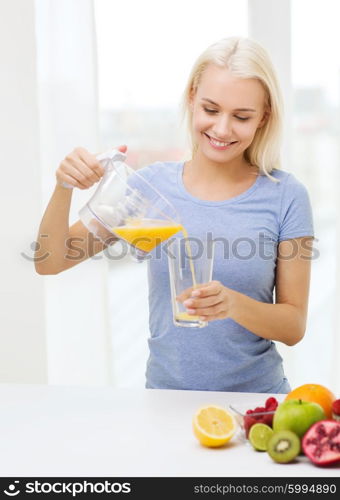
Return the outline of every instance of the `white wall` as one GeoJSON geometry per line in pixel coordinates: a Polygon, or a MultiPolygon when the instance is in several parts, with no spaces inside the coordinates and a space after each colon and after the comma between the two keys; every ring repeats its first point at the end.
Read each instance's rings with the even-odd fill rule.
{"type": "Polygon", "coordinates": [[[0,135],[1,167],[0,199],[1,215],[1,233],[0,337],[0,382],[43,383],[47,381],[46,338],[44,324],[44,283],[33,273],[33,263],[21,256],[21,251],[30,256],[34,256],[30,245],[35,239],[36,225],[42,209],[40,183],[39,142],[34,18],[34,0],[29,0],[1,1],[0,30],[0,53],[1,67],[0,90],[0,135]]]}

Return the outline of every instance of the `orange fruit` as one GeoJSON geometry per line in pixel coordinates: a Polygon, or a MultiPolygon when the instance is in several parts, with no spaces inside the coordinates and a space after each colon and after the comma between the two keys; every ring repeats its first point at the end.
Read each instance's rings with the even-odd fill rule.
{"type": "Polygon", "coordinates": [[[210,447],[218,447],[223,445],[231,439],[235,433],[237,426],[235,419],[228,411],[221,407],[217,406],[207,406],[199,409],[194,416],[193,421],[193,430],[195,435],[202,445],[210,447]]]}
{"type": "Polygon", "coordinates": [[[328,389],[326,387],[319,384],[305,384],[293,389],[286,397],[284,401],[294,399],[300,399],[306,401],[318,403],[323,409],[328,419],[332,418],[332,402],[336,399],[334,394],[328,389]]]}

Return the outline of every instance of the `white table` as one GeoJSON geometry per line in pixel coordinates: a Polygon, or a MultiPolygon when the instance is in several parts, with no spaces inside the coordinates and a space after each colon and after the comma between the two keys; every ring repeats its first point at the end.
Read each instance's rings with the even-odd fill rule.
{"type": "MultiPolygon", "coordinates": [[[[244,443],[235,435],[228,446],[218,449],[203,448],[193,435],[191,424],[193,414],[201,405],[214,404],[226,406],[233,403],[249,402],[249,408],[257,406],[271,394],[206,392],[133,389],[115,389],[108,387],[65,387],[61,386],[0,384],[0,476],[101,477],[179,476],[208,477],[294,477],[339,477],[340,468],[319,468],[310,463],[306,456],[300,456],[298,462],[284,465],[274,463],[268,454],[254,451],[249,443],[244,443]]],[[[285,395],[274,395],[280,402],[285,395]]]]}

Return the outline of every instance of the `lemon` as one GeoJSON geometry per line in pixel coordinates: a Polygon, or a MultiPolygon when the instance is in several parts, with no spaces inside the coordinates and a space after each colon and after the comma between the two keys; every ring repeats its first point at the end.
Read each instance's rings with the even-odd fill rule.
{"type": "Polygon", "coordinates": [[[193,417],[193,430],[195,435],[201,444],[208,447],[218,447],[223,445],[229,441],[234,436],[237,426],[235,418],[228,411],[221,407],[217,406],[207,406],[199,409],[193,417]]]}
{"type": "Polygon", "coordinates": [[[261,423],[255,423],[250,429],[248,438],[254,449],[258,451],[267,451],[267,444],[269,440],[273,434],[273,429],[269,426],[265,424],[261,423]]]}

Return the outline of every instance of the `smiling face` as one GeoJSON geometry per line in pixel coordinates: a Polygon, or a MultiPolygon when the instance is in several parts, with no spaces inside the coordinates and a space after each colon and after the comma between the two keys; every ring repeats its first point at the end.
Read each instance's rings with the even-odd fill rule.
{"type": "Polygon", "coordinates": [[[244,162],[244,152],[251,145],[257,129],[264,124],[269,114],[265,106],[266,95],[263,87],[257,79],[243,79],[232,76],[228,69],[209,64],[204,71],[196,91],[191,97],[190,104],[192,112],[192,127],[193,137],[197,147],[197,154],[212,162],[221,163],[236,161],[244,162]]]}

